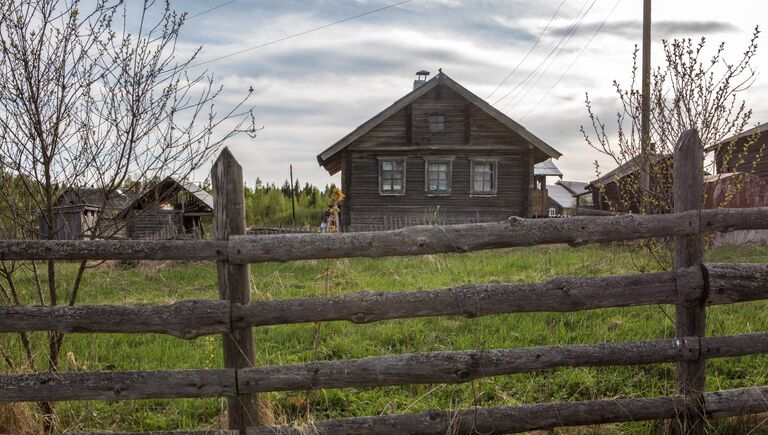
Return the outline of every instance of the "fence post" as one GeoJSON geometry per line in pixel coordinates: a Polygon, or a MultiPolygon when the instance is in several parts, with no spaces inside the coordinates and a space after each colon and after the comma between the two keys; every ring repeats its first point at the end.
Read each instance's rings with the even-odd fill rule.
{"type": "MultiPolygon", "coordinates": [[[[697,131],[692,129],[682,132],[675,147],[673,184],[674,212],[681,212],[691,210],[700,210],[703,206],[703,147],[697,131]]],[[[703,399],[706,376],[706,360],[699,358],[691,361],[678,361],[676,371],[676,391],[690,400],[693,405],[686,410],[679,423],[681,433],[690,434],[704,433],[705,419],[703,399]]],[[[705,335],[705,313],[703,288],[695,283],[679,280],[678,285],[678,293],[681,301],[676,307],[676,334],[677,338],[688,337],[700,337],[705,335]]],[[[703,263],[704,238],[702,232],[694,235],[676,237],[673,262],[673,270],[699,265],[703,263]]]]}
{"type": "MultiPolygon", "coordinates": [[[[219,240],[228,240],[230,235],[243,235],[246,231],[243,176],[242,168],[228,149],[224,148],[212,168],[211,176],[214,195],[214,239],[219,240]]],[[[217,265],[220,299],[227,300],[234,304],[244,304],[249,302],[250,298],[249,264],[231,264],[227,261],[218,261],[217,265]]],[[[226,368],[238,368],[252,367],[254,360],[254,345],[251,327],[239,330],[234,330],[223,336],[223,346],[224,364],[226,368]]],[[[228,398],[228,429],[245,432],[247,426],[259,425],[257,394],[240,394],[228,398]]]]}

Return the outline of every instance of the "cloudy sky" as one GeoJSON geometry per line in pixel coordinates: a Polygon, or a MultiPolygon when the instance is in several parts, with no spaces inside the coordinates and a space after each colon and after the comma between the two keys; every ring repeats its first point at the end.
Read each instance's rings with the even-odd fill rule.
{"type": "MultiPolygon", "coordinates": [[[[316,155],[409,91],[416,70],[443,71],[469,89],[490,102],[564,154],[556,163],[568,179],[589,181],[595,177],[593,163],[596,159],[604,163],[603,172],[611,168],[609,163],[585,144],[578,127],[588,122],[583,98],[588,91],[598,113],[608,120],[617,110],[612,81],[628,82],[633,50],[641,37],[642,0],[413,0],[390,8],[197,67],[208,70],[226,87],[222,104],[238,99],[252,86],[254,113],[262,130],[256,139],[239,137],[228,142],[230,148],[243,165],[249,186],[256,178],[279,183],[286,178],[291,163],[298,178],[321,186],[336,180],[317,165],[316,155]],[[572,38],[562,38],[575,23],[581,23],[572,38]],[[550,25],[528,57],[524,58],[554,15],[550,25]],[[499,84],[514,71],[507,81],[494,93],[499,84]]],[[[259,0],[174,1],[172,6],[192,16],[182,33],[181,52],[201,45],[200,63],[394,4],[398,0],[276,1],[259,0]]],[[[653,8],[653,63],[661,62],[661,39],[706,36],[712,47],[724,40],[727,58],[735,60],[746,47],[753,30],[768,9],[764,0],[691,0],[655,1],[653,8]]],[[[768,56],[760,51],[753,64],[759,74],[753,86],[741,95],[754,110],[753,122],[768,121],[768,99],[759,97],[768,91],[768,56]]]]}

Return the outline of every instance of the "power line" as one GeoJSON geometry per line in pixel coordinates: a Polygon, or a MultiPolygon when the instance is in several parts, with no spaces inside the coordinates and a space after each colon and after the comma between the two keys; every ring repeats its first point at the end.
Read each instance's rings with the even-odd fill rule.
{"type": "Polygon", "coordinates": [[[361,13],[357,15],[346,18],[323,25],[305,30],[300,32],[283,37],[267,42],[241,50],[218,57],[189,66],[187,69],[194,68],[234,56],[265,47],[294,38],[301,36],[330,27],[339,24],[369,15],[389,9],[411,2],[413,0],[404,0],[399,2],[361,13]]]}
{"type": "Polygon", "coordinates": [[[525,55],[514,68],[497,86],[486,98],[486,100],[492,97],[511,76],[515,73],[536,47],[544,34],[549,28],[554,19],[557,15],[564,4],[568,0],[562,0],[558,7],[543,30],[539,34],[535,42],[534,43],[525,55]]]}
{"type": "MultiPolygon", "coordinates": [[[[527,96],[536,86],[539,82],[546,74],[573,38],[578,31],[583,21],[589,13],[597,1],[593,0],[589,7],[586,11],[571,28],[572,31],[565,36],[565,39],[556,51],[555,55],[547,61],[547,60],[542,64],[543,68],[528,85],[524,92],[522,91],[515,99],[514,107],[516,108],[527,96]]],[[[511,99],[504,107],[505,107],[512,103],[511,99]]]]}
{"type": "MultiPolygon", "coordinates": [[[[527,78],[535,76],[528,84],[521,83],[523,86],[519,95],[505,104],[501,109],[502,110],[508,106],[512,101],[516,101],[515,106],[524,99],[541,79],[562,52],[577,31],[584,19],[589,13],[597,0],[593,0],[587,9],[578,19],[575,23],[571,25],[567,31],[546,58],[542,60],[527,78]],[[529,88],[523,93],[521,91],[527,87],[529,88]],[[538,74],[542,67],[545,68],[538,74]]],[[[508,93],[505,97],[510,94],[508,93]]]]}
{"type": "Polygon", "coordinates": [[[558,79],[546,92],[538,101],[521,119],[521,120],[525,119],[528,115],[536,109],[550,93],[563,79],[596,37],[600,32],[621,1],[622,0],[617,0],[613,7],[582,49],[558,79]]]}
{"type": "Polygon", "coordinates": [[[203,15],[218,9],[225,6],[236,2],[238,0],[231,0],[214,7],[209,9],[195,14],[187,17],[187,20],[203,15]]]}

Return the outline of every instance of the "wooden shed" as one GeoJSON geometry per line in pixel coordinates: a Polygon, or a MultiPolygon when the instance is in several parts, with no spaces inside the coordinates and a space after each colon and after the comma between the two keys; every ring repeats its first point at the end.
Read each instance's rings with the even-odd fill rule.
{"type": "MultiPolygon", "coordinates": [[[[57,198],[54,204],[54,226],[55,230],[53,238],[59,240],[69,240],[86,239],[99,236],[104,228],[97,228],[97,222],[105,226],[110,226],[115,215],[131,202],[136,195],[134,191],[125,191],[118,190],[107,193],[100,189],[83,187],[70,187],[65,189],[57,198]]],[[[47,221],[43,216],[39,216],[40,239],[48,239],[48,228],[47,221]]]]}
{"type": "Polygon", "coordinates": [[[195,183],[176,179],[172,177],[167,178],[153,185],[139,196],[122,210],[116,218],[124,224],[126,237],[133,239],[203,239],[205,235],[203,218],[213,216],[213,199],[211,195],[195,183]]]}
{"type": "MultiPolygon", "coordinates": [[[[534,212],[534,167],[536,163],[562,156],[559,152],[504,114],[441,72],[429,80],[416,80],[412,91],[332,145],[318,155],[318,161],[331,175],[341,172],[341,182],[346,198],[342,205],[341,226],[353,230],[375,229],[387,222],[399,226],[430,222],[454,223],[502,220],[511,216],[532,216],[534,212]]],[[[425,79],[427,71],[419,71],[425,79]]]]}

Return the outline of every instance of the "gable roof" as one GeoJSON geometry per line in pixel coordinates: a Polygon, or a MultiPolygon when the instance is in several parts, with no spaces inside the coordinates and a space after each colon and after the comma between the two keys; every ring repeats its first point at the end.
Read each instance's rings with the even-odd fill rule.
{"type": "Polygon", "coordinates": [[[588,182],[574,181],[559,180],[554,184],[560,185],[570,191],[572,195],[576,194],[580,194],[584,193],[589,183],[588,182]]]}
{"type": "Polygon", "coordinates": [[[768,122],[757,125],[757,126],[750,129],[744,131],[738,134],[722,140],[720,142],[705,148],[704,152],[709,152],[718,148],[724,145],[744,138],[749,137],[757,133],[761,135],[768,131],[768,122]]]}
{"type": "Polygon", "coordinates": [[[110,193],[107,199],[104,190],[99,188],[79,187],[69,187],[61,192],[55,202],[57,208],[82,206],[92,209],[107,209],[110,211],[117,211],[121,210],[125,207],[134,199],[135,195],[134,191],[128,191],[116,190],[110,193]],[[72,201],[73,197],[77,200],[72,201]],[[68,202],[65,201],[69,198],[68,202]]]}
{"type": "Polygon", "coordinates": [[[196,183],[184,180],[179,180],[171,176],[169,176],[152,186],[124,207],[119,217],[124,217],[130,209],[134,208],[146,197],[159,191],[162,196],[161,200],[166,201],[180,190],[184,190],[196,198],[203,205],[212,211],[214,207],[212,195],[206,191],[196,183]]]}
{"type": "MultiPolygon", "coordinates": [[[[638,155],[620,165],[616,168],[595,180],[591,181],[587,186],[594,187],[598,187],[606,185],[614,181],[639,170],[642,165],[641,155],[638,155]]],[[[671,155],[657,154],[653,154],[648,158],[651,165],[666,157],[671,157],[671,155]]]]}
{"type": "Polygon", "coordinates": [[[547,193],[549,198],[553,201],[557,203],[560,207],[567,208],[573,207],[575,204],[575,199],[570,191],[563,186],[556,183],[557,184],[547,185],[547,193]]]}
{"type": "Polygon", "coordinates": [[[322,152],[317,157],[319,164],[327,169],[332,174],[338,172],[339,168],[327,168],[330,159],[353,142],[388,118],[418,99],[439,85],[444,85],[451,89],[483,111],[522,137],[545,154],[551,158],[559,158],[562,154],[506,115],[444,74],[441,70],[436,76],[407,94],[375,116],[359,126],[350,133],[322,152]]]}
{"type": "Polygon", "coordinates": [[[562,178],[563,174],[550,158],[542,162],[536,163],[534,166],[534,176],[557,176],[562,178]]]}

